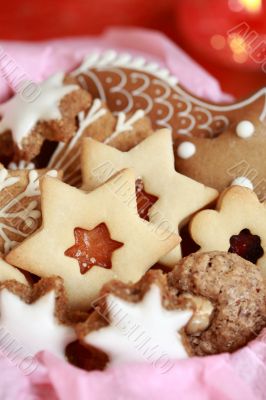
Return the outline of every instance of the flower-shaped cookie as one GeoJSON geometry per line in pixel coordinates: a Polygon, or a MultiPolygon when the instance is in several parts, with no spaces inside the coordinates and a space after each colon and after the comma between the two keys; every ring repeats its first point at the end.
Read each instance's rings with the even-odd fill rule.
{"type": "Polygon", "coordinates": [[[227,251],[235,253],[250,261],[252,261],[262,268],[262,272],[266,278],[266,202],[260,203],[255,193],[247,188],[239,186],[232,186],[224,191],[221,195],[217,206],[217,210],[205,210],[198,213],[193,219],[190,226],[190,231],[193,239],[200,247],[200,252],[217,251],[227,251]]]}

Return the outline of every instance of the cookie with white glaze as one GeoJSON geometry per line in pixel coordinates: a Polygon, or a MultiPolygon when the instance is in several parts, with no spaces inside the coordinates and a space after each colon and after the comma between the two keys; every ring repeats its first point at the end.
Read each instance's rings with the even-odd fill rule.
{"type": "Polygon", "coordinates": [[[38,84],[38,92],[33,100],[30,94],[27,98],[24,91],[14,94],[13,97],[0,105],[0,135],[1,153],[4,155],[11,155],[15,152],[15,158],[20,159],[30,160],[39,154],[42,145],[45,139],[56,141],[67,141],[73,136],[76,129],[76,118],[79,112],[87,110],[91,103],[91,97],[87,91],[83,90],[77,84],[69,84],[65,82],[66,76],[63,72],[58,72],[46,80],[38,84]]]}
{"type": "Polygon", "coordinates": [[[137,283],[133,285],[128,285],[118,281],[111,281],[103,287],[98,299],[93,304],[95,311],[86,322],[77,326],[77,332],[80,339],[85,346],[99,350],[108,356],[108,365],[118,365],[125,362],[142,362],[150,363],[165,371],[173,366],[174,360],[187,358],[191,353],[191,348],[188,342],[184,329],[193,316],[194,308],[191,302],[176,297],[167,287],[166,276],[160,271],[150,271],[137,283]]]}
{"type": "Polygon", "coordinates": [[[19,353],[16,352],[16,357],[32,357],[39,352],[44,350],[48,351],[61,358],[65,358],[65,348],[70,342],[74,341],[76,337],[74,329],[67,315],[68,309],[62,281],[59,277],[52,277],[41,280],[32,287],[26,286],[13,280],[0,283],[0,327],[8,333],[16,343],[16,347],[19,347],[19,353]]]}

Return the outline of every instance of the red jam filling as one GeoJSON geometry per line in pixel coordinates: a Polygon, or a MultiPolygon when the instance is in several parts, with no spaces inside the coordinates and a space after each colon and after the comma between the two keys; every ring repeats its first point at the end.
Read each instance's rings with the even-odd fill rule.
{"type": "Polygon", "coordinates": [[[230,247],[228,251],[232,253],[236,253],[243,258],[255,264],[259,258],[263,256],[264,252],[261,245],[261,241],[260,237],[251,233],[248,229],[244,229],[237,235],[233,235],[230,239],[230,247]]]}
{"type": "Polygon", "coordinates": [[[108,229],[104,223],[101,223],[93,229],[89,230],[83,229],[78,227],[74,229],[75,244],[73,246],[66,250],[64,254],[69,257],[74,258],[78,261],[80,269],[81,274],[84,274],[91,269],[95,265],[108,269],[112,269],[112,263],[111,261],[112,253],[124,244],[111,239],[108,229]]]}
{"type": "Polygon", "coordinates": [[[153,206],[158,199],[159,198],[155,196],[146,192],[145,193],[144,185],[143,181],[141,179],[137,179],[136,182],[136,193],[137,203],[138,213],[141,218],[147,221],[149,221],[149,216],[148,216],[150,208],[153,206]]]}

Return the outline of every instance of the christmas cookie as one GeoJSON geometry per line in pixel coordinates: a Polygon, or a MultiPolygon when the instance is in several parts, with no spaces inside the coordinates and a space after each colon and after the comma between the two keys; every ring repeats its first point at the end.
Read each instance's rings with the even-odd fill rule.
{"type": "Polygon", "coordinates": [[[167,69],[161,67],[153,62],[147,62],[143,57],[134,57],[129,54],[120,54],[114,51],[107,51],[100,53],[92,53],[88,55],[80,67],[72,73],[80,85],[91,93],[94,98],[99,98],[104,101],[112,112],[134,112],[141,108],[151,120],[154,129],[167,128],[171,129],[174,137],[178,134],[201,137],[214,137],[226,131],[228,127],[242,120],[252,107],[255,111],[253,117],[265,116],[265,100],[266,90],[263,89],[247,99],[230,105],[219,105],[205,101],[194,96],[179,84],[177,77],[173,77],[167,69]]]}
{"type": "Polygon", "coordinates": [[[21,272],[16,268],[12,266],[6,262],[1,258],[0,259],[0,282],[1,282],[9,280],[16,280],[16,281],[26,285],[28,283],[25,277],[22,272],[21,272]]]}
{"type": "Polygon", "coordinates": [[[191,236],[195,242],[199,245],[202,252],[219,250],[220,251],[227,251],[235,253],[252,262],[257,264],[261,269],[262,273],[266,278],[266,202],[260,203],[255,193],[247,188],[239,186],[234,186],[225,190],[221,195],[218,202],[217,210],[205,210],[198,213],[192,220],[190,227],[191,236]]]}
{"type": "Polygon", "coordinates": [[[179,236],[145,221],[138,217],[135,190],[135,178],[133,170],[124,170],[92,192],[86,193],[50,177],[44,177],[41,183],[41,189],[43,224],[39,230],[8,254],[7,260],[12,264],[42,277],[58,275],[63,278],[67,294],[72,307],[78,309],[89,309],[92,300],[97,295],[103,284],[112,279],[116,278],[126,282],[139,280],[143,274],[165,254],[175,247],[180,241],[179,236]]]}
{"type": "Polygon", "coordinates": [[[41,222],[39,178],[45,175],[56,177],[61,177],[61,174],[54,170],[45,169],[37,170],[33,169],[15,170],[8,170],[0,166],[0,252],[4,254],[8,253],[16,244],[22,241],[39,227],[41,222]]]}
{"type": "Polygon", "coordinates": [[[245,186],[254,189],[261,201],[266,200],[266,181],[265,172],[266,168],[265,153],[266,125],[266,90],[261,92],[260,101],[255,101],[243,107],[241,114],[238,119],[233,121],[226,131],[215,138],[188,137],[183,135],[176,135],[174,141],[176,170],[204,184],[216,188],[219,192],[232,184],[245,186]]]}
{"type": "Polygon", "coordinates": [[[136,285],[127,285],[117,281],[111,282],[104,286],[98,300],[94,304],[95,310],[86,323],[79,325],[77,329],[78,335],[85,345],[98,349],[108,355],[110,365],[115,365],[127,362],[148,362],[165,372],[171,368],[175,359],[187,358],[192,351],[183,330],[193,315],[193,308],[188,307],[185,300],[180,300],[167,289],[166,278],[159,270],[148,273],[136,285]]]}
{"type": "Polygon", "coordinates": [[[46,350],[64,359],[65,346],[76,338],[75,332],[67,319],[67,307],[61,278],[47,278],[41,280],[31,288],[15,281],[8,281],[0,284],[0,328],[9,334],[19,348],[19,354],[16,350],[16,357],[24,357],[33,356],[40,351],[46,350]]]}
{"type": "Polygon", "coordinates": [[[91,97],[87,91],[81,89],[78,85],[65,83],[65,73],[59,72],[39,84],[39,95],[32,100],[22,95],[24,93],[17,93],[11,99],[0,105],[0,144],[3,149],[1,152],[11,154],[12,140],[15,146],[15,151],[18,157],[26,160],[30,160],[38,154],[45,138],[54,141],[66,141],[73,136],[76,128],[76,117],[80,111],[86,110],[90,105],[91,97]]]}
{"type": "Polygon", "coordinates": [[[64,173],[64,181],[69,184],[76,186],[81,185],[80,158],[80,149],[83,137],[91,137],[97,140],[115,147],[121,150],[127,151],[153,132],[148,118],[144,116],[144,112],[140,109],[130,116],[122,112],[115,117],[99,99],[95,99],[87,113],[81,112],[78,116],[78,127],[72,139],[66,143],[62,142],[59,143],[48,164],[48,168],[61,169],[64,173]]]}
{"type": "Polygon", "coordinates": [[[266,325],[266,294],[265,285],[259,267],[254,265],[235,254],[230,254],[222,252],[211,252],[209,253],[195,253],[179,261],[174,270],[168,274],[168,280],[169,286],[174,288],[179,292],[183,292],[206,298],[212,303],[213,309],[208,327],[200,333],[189,332],[189,340],[195,354],[200,356],[225,352],[232,352],[245,345],[259,333],[266,325]]]}
{"type": "MultiPolygon", "coordinates": [[[[170,130],[164,129],[157,132],[150,136],[128,152],[122,152],[107,145],[91,139],[85,139],[83,143],[82,156],[81,160],[83,179],[83,188],[86,190],[91,190],[107,180],[111,176],[118,171],[124,168],[133,168],[135,172],[136,188],[138,203],[138,210],[141,217],[149,220],[158,227],[163,226],[169,231],[176,232],[179,226],[183,224],[193,213],[210,203],[217,197],[218,193],[213,189],[207,187],[176,172],[174,168],[174,159],[172,147],[172,139],[170,130]]],[[[180,258],[180,245],[169,254],[161,259],[161,263],[171,266],[180,258]]]]}

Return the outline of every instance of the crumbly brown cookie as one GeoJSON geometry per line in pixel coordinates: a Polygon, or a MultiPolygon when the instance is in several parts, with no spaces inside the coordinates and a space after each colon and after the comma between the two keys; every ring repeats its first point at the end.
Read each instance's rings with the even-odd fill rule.
{"type": "Polygon", "coordinates": [[[206,330],[199,334],[190,335],[189,339],[196,355],[202,355],[215,354],[225,352],[232,352],[245,345],[259,333],[266,324],[266,294],[265,285],[259,268],[235,254],[231,254],[222,252],[212,252],[208,253],[195,253],[179,261],[174,270],[168,274],[168,284],[179,292],[185,292],[198,296],[202,296],[211,301],[214,307],[211,317],[210,325],[206,330]]]}
{"type": "Polygon", "coordinates": [[[41,176],[51,176],[61,178],[63,174],[55,170],[43,169],[38,170],[34,169],[11,170],[0,167],[0,250],[1,254],[7,254],[16,244],[21,242],[41,225],[40,194],[39,184],[41,176]]]}
{"type": "Polygon", "coordinates": [[[51,277],[41,280],[32,287],[20,283],[15,281],[6,281],[0,283],[0,325],[3,325],[8,333],[15,339],[17,344],[21,346],[19,350],[21,350],[20,357],[33,355],[42,350],[47,350],[64,359],[65,346],[76,339],[74,330],[69,321],[67,315],[67,304],[64,292],[63,283],[62,279],[58,277],[51,277]]]}
{"type": "Polygon", "coordinates": [[[86,322],[77,326],[77,332],[84,345],[98,349],[108,355],[110,365],[118,364],[122,362],[148,362],[160,365],[159,359],[165,359],[160,368],[167,369],[174,359],[185,358],[191,354],[191,349],[183,329],[193,316],[194,308],[192,303],[183,298],[179,298],[168,290],[166,276],[159,270],[148,272],[139,282],[133,285],[126,285],[119,281],[111,281],[102,288],[99,298],[93,304],[95,311],[86,322]]]}
{"type": "Polygon", "coordinates": [[[91,102],[91,97],[88,92],[82,89],[78,85],[65,83],[65,74],[60,72],[39,84],[39,91],[33,100],[29,93],[27,97],[24,92],[15,94],[12,98],[0,105],[0,114],[2,118],[0,122],[0,140],[1,148],[3,143],[2,153],[10,154],[13,142],[14,146],[15,158],[20,159],[30,160],[39,154],[40,150],[45,138],[49,140],[58,141],[68,141],[73,135],[76,129],[76,118],[79,112],[87,110],[91,102]]]}
{"type": "Polygon", "coordinates": [[[73,137],[67,143],[60,142],[54,152],[48,164],[48,168],[61,169],[64,173],[64,181],[69,184],[76,186],[80,186],[81,182],[80,161],[80,149],[83,138],[88,137],[94,138],[98,141],[111,145],[121,150],[126,151],[132,148],[148,136],[153,133],[150,120],[144,116],[144,111],[139,110],[132,114],[119,113],[115,117],[102,101],[95,99],[92,104],[87,113],[81,112],[78,116],[78,126],[73,137]]]}

